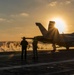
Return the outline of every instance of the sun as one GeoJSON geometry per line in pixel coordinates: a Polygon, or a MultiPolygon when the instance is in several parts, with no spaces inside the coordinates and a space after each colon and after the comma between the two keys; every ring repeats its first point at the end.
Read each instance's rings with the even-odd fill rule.
{"type": "Polygon", "coordinates": [[[59,18],[54,18],[51,20],[55,21],[55,26],[59,31],[59,33],[61,33],[65,32],[66,25],[63,19],[59,18]]]}

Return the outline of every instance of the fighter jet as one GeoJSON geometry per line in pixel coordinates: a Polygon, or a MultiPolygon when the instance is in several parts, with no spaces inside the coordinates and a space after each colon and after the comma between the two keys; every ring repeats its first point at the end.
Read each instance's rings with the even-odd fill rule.
{"type": "Polygon", "coordinates": [[[68,34],[63,34],[65,33],[60,34],[57,28],[55,28],[55,21],[49,21],[48,30],[46,30],[46,29],[41,23],[37,22],[35,23],[37,27],[38,26],[40,31],[42,34],[42,36],[36,36],[35,38],[39,41],[43,42],[44,43],[48,43],[52,44],[53,48],[53,51],[57,50],[56,49],[56,45],[58,45],[60,47],[65,47],[68,51],[70,47],[74,47],[74,33],[68,34]]]}

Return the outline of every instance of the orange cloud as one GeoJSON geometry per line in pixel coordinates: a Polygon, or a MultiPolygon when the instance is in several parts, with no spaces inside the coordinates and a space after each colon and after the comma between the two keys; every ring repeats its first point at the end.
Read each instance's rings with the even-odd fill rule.
{"type": "Polygon", "coordinates": [[[27,17],[30,15],[26,13],[20,13],[20,16],[27,17]]]}
{"type": "Polygon", "coordinates": [[[67,1],[64,3],[69,4],[71,3],[71,1],[67,1]]]}
{"type": "Polygon", "coordinates": [[[56,6],[58,2],[56,1],[52,1],[54,2],[50,2],[48,6],[52,6],[50,7],[56,6]]]}
{"type": "Polygon", "coordinates": [[[17,17],[28,17],[30,15],[28,13],[22,12],[22,13],[11,15],[10,16],[14,18],[17,17]]]}
{"type": "Polygon", "coordinates": [[[6,19],[2,18],[0,18],[1,23],[2,21],[6,21],[6,19]]]}

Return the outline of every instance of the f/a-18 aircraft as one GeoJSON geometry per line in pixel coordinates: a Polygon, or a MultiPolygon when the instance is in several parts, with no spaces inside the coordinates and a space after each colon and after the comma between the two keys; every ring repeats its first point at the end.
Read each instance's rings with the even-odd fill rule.
{"type": "Polygon", "coordinates": [[[56,45],[58,45],[60,47],[65,47],[68,51],[69,49],[69,47],[74,47],[74,33],[70,34],[60,34],[57,28],[55,28],[55,21],[49,21],[48,30],[46,30],[46,29],[41,23],[37,22],[36,21],[36,26],[38,26],[40,31],[41,31],[42,35],[43,36],[36,36],[35,38],[39,41],[43,42],[44,43],[48,43],[52,44],[53,48],[53,51],[57,50],[56,49],[56,45]]]}

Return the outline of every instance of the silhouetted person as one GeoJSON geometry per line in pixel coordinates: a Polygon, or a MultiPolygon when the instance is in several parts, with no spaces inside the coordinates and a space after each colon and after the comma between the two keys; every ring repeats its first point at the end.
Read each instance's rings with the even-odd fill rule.
{"type": "Polygon", "coordinates": [[[27,47],[28,43],[25,39],[25,37],[23,37],[21,43],[20,44],[22,47],[21,58],[22,61],[23,59],[23,55],[26,61],[27,53],[27,47]]]}
{"type": "Polygon", "coordinates": [[[32,45],[33,47],[33,57],[34,61],[36,59],[38,59],[38,54],[37,50],[38,46],[37,47],[38,42],[34,37],[32,45]]]}

